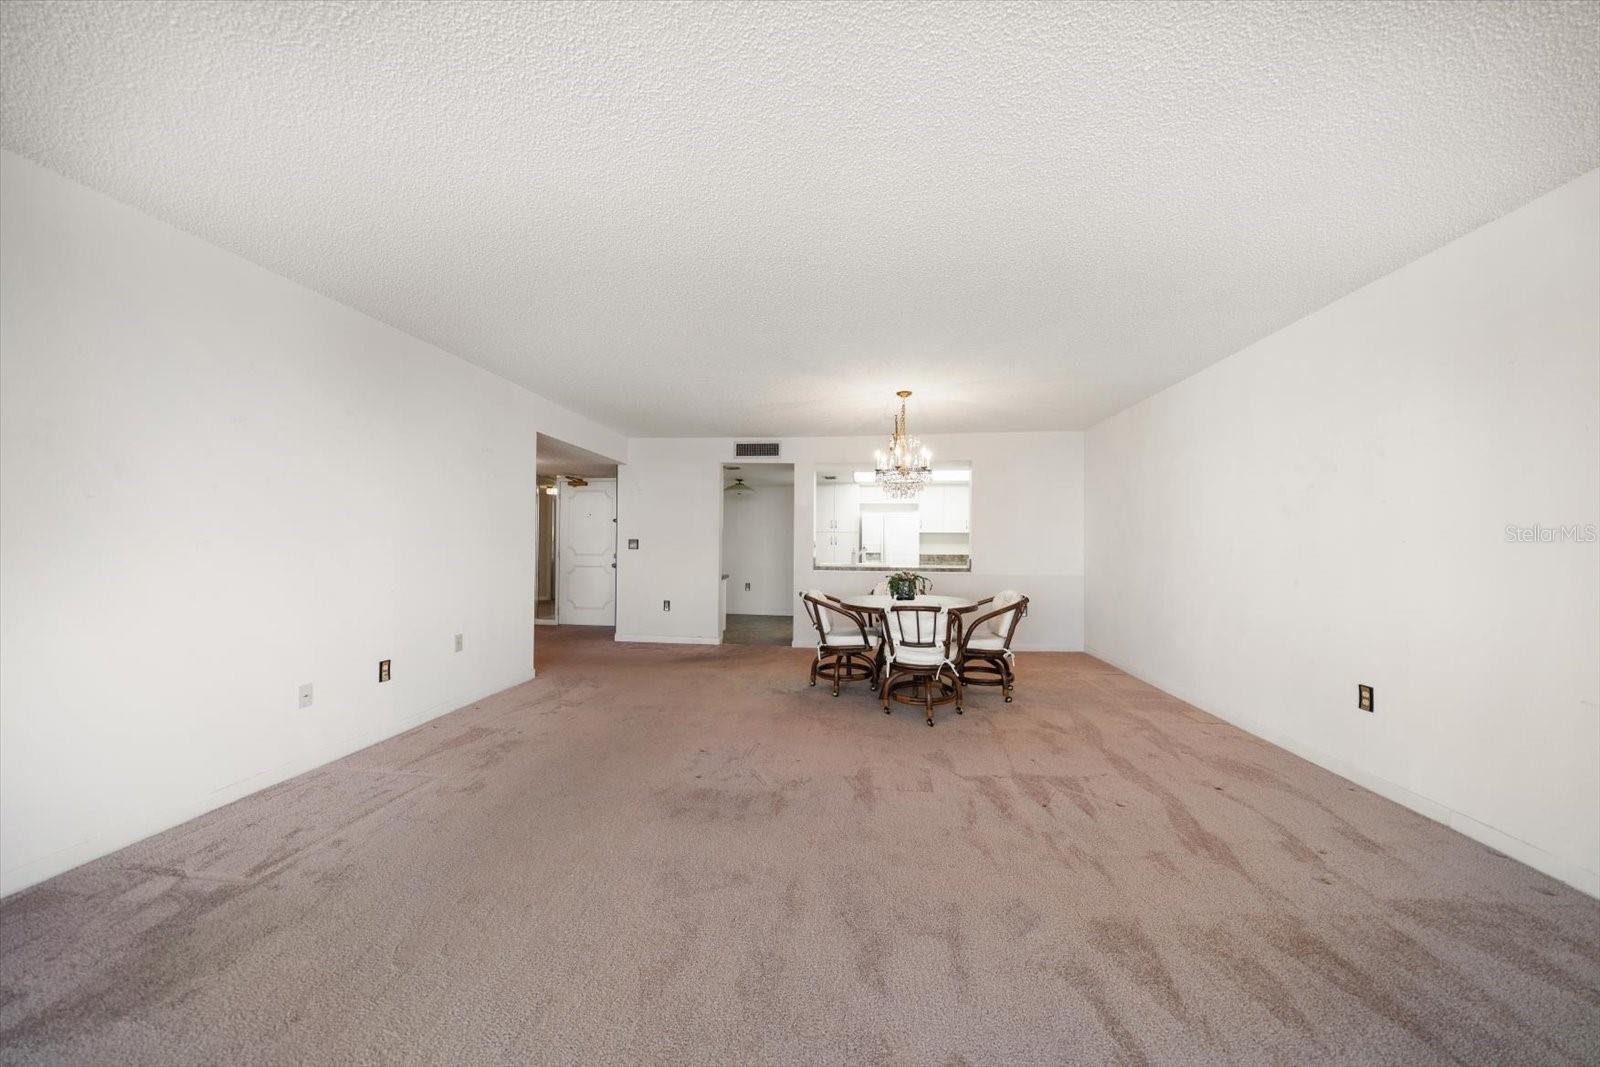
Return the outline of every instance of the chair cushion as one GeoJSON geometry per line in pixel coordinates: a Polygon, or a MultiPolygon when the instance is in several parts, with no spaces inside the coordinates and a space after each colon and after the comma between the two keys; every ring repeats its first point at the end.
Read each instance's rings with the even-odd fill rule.
{"type": "Polygon", "coordinates": [[[878,636],[869,632],[866,636],[866,644],[863,646],[861,634],[857,632],[846,632],[842,630],[830,635],[824,647],[830,649],[875,647],[878,642],[878,636]]]}
{"type": "Polygon", "coordinates": [[[1004,637],[986,633],[975,636],[968,641],[966,646],[969,651],[1004,651],[1004,637]]]}
{"type": "MultiPolygon", "coordinates": [[[[984,628],[992,635],[1003,638],[1013,619],[1013,613],[1002,613],[984,623],[984,628]]],[[[988,611],[997,611],[1007,606],[1018,603],[1022,598],[1020,593],[1012,590],[1003,590],[994,596],[992,603],[986,606],[988,611]]]]}
{"type": "Polygon", "coordinates": [[[894,662],[900,665],[914,667],[933,667],[945,663],[945,658],[942,647],[936,648],[919,648],[897,647],[894,656],[894,662]]]}

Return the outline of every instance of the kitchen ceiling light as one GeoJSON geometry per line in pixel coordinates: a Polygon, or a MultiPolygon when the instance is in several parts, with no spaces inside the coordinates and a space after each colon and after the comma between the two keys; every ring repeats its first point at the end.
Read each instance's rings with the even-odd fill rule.
{"type": "Polygon", "coordinates": [[[875,480],[889,497],[898,499],[915,496],[927,485],[931,477],[931,451],[922,445],[919,439],[907,433],[906,400],[913,394],[908,389],[897,392],[901,400],[900,410],[895,419],[893,432],[890,438],[888,450],[876,452],[875,480]]]}

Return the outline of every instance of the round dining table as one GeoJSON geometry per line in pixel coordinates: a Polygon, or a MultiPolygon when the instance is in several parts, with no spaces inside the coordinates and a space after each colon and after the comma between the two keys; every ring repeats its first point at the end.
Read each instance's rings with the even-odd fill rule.
{"type": "Polygon", "coordinates": [[[896,605],[934,605],[945,608],[957,608],[970,606],[974,601],[970,598],[955,596],[925,594],[919,595],[909,600],[902,600],[886,595],[867,594],[853,595],[840,595],[837,599],[847,607],[857,610],[879,612],[885,611],[896,605]]]}

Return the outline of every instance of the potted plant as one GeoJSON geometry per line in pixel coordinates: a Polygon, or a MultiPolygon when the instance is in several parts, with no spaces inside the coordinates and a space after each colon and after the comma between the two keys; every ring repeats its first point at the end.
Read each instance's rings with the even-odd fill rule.
{"type": "Polygon", "coordinates": [[[931,582],[927,577],[908,571],[900,571],[888,576],[887,581],[892,597],[897,600],[912,600],[918,595],[928,592],[931,588],[931,582]]]}

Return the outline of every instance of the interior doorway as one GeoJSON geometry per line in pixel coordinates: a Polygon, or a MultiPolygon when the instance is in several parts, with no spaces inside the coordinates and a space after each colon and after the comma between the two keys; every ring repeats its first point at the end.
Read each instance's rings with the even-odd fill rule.
{"type": "Polygon", "coordinates": [[[539,481],[539,501],[538,544],[535,622],[539,625],[556,625],[556,605],[555,594],[556,574],[558,490],[555,476],[540,476],[539,481]]]}
{"type": "Polygon", "coordinates": [[[616,538],[617,462],[542,433],[537,435],[537,465],[539,512],[534,621],[536,625],[614,626],[616,613],[616,538]]]}
{"type": "Polygon", "coordinates": [[[797,602],[793,585],[794,557],[794,464],[745,463],[723,467],[722,552],[722,641],[728,644],[790,646],[793,641],[793,613],[797,602]]]}

